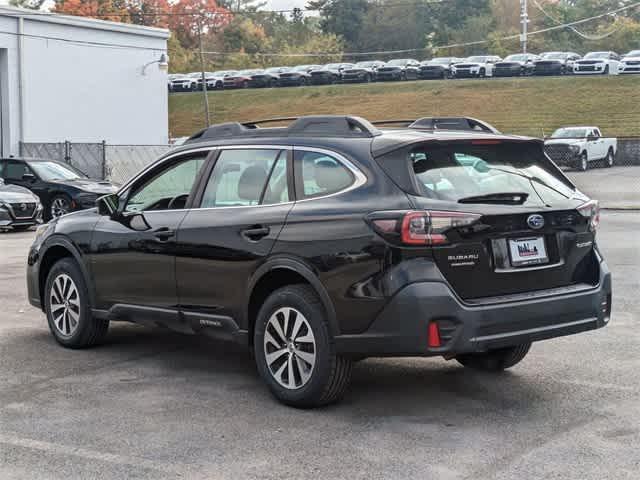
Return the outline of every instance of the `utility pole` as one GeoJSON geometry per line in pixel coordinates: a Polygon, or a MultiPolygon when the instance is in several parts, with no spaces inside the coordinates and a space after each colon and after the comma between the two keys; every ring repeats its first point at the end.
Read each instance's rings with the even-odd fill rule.
{"type": "Polygon", "coordinates": [[[201,74],[202,84],[203,100],[205,115],[205,128],[208,128],[211,124],[210,114],[207,89],[205,68],[203,48],[202,29],[202,20],[198,19],[198,26],[199,50],[200,58],[201,74]]]}
{"type": "Polygon", "coordinates": [[[527,0],[520,0],[521,8],[521,16],[520,14],[522,29],[521,38],[520,38],[522,46],[522,52],[527,54],[527,44],[528,22],[529,24],[528,13],[527,0]]]}

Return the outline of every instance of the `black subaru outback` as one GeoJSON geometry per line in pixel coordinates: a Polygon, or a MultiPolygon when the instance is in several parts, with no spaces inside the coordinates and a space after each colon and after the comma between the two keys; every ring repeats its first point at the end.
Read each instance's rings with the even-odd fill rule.
{"type": "Polygon", "coordinates": [[[611,308],[611,275],[594,240],[599,219],[598,204],[584,196],[544,154],[542,141],[484,131],[452,131],[424,128],[428,121],[386,130],[355,116],[300,117],[285,127],[259,127],[258,122],[215,125],[194,135],[182,148],[173,150],[112,194],[99,199],[97,208],[65,215],[39,228],[28,258],[29,302],[45,311],[51,331],[58,343],[71,348],[89,347],[105,337],[110,320],[130,321],[237,342],[253,350],[260,374],[275,396],[286,404],[302,407],[320,406],[339,399],[348,384],[353,362],[367,356],[441,356],[471,368],[494,371],[514,366],[526,356],[532,342],[599,328],[608,324],[611,308]]]}

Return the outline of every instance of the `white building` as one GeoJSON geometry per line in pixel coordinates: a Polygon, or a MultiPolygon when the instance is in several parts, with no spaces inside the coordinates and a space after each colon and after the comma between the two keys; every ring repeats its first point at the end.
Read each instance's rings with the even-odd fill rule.
{"type": "Polygon", "coordinates": [[[168,30],[69,16],[46,14],[8,7],[0,7],[0,156],[18,155],[20,142],[99,142],[103,140],[112,144],[151,145],[168,143],[167,79],[165,67],[168,30]]]}

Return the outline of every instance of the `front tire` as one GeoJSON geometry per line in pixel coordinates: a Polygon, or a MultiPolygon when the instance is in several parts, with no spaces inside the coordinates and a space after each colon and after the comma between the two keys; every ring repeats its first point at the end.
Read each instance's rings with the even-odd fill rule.
{"type": "Polygon", "coordinates": [[[474,354],[465,354],[457,356],[456,360],[465,367],[483,371],[494,372],[498,372],[514,366],[524,359],[531,347],[531,343],[527,343],[516,346],[498,349],[489,351],[484,353],[474,354]]]}
{"type": "Polygon", "coordinates": [[[579,158],[579,170],[585,172],[583,171],[587,171],[589,167],[589,163],[588,156],[586,152],[582,152],[582,153],[579,158]]]}
{"type": "Polygon", "coordinates": [[[259,373],[275,397],[284,404],[299,408],[313,408],[329,404],[341,398],[349,383],[353,362],[348,358],[337,355],[323,305],[313,289],[307,285],[290,285],[274,291],[267,299],[258,313],[254,334],[254,353],[259,373]]]}
{"type": "Polygon", "coordinates": [[[107,320],[96,319],[92,315],[88,290],[82,273],[77,263],[72,258],[63,258],[52,267],[47,277],[44,293],[45,311],[50,330],[57,342],[64,347],[77,349],[90,347],[102,341],[107,333],[109,324],[107,320]]]}
{"type": "Polygon", "coordinates": [[[46,220],[50,220],[61,216],[71,211],[71,199],[68,195],[64,194],[59,194],[54,196],[51,200],[48,208],[46,214],[46,220]]]}

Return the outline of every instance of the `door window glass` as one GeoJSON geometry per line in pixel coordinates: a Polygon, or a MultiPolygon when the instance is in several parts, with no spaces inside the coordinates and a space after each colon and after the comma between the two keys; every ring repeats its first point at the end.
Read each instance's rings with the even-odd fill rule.
{"type": "Polygon", "coordinates": [[[340,191],[350,186],[354,180],[353,174],[341,163],[329,155],[322,153],[303,151],[296,151],[294,156],[295,162],[295,168],[297,179],[297,191],[301,193],[300,198],[309,198],[326,195],[340,191]]]}
{"type": "Polygon", "coordinates": [[[163,170],[134,191],[128,201],[125,210],[131,212],[157,210],[180,209],[185,208],[186,202],[193,186],[206,159],[206,153],[204,155],[183,160],[163,170]]]}
{"type": "Polygon", "coordinates": [[[8,162],[4,170],[3,174],[3,178],[11,180],[22,180],[24,174],[30,173],[28,168],[24,163],[18,162],[8,162]]]}
{"type": "Polygon", "coordinates": [[[272,203],[277,203],[277,199],[281,198],[286,194],[281,190],[286,188],[286,155],[275,149],[234,149],[222,151],[217,160],[212,174],[206,186],[201,204],[201,208],[244,206],[259,205],[264,195],[272,203]],[[269,180],[269,188],[273,187],[274,191],[267,194],[266,183],[273,169],[276,175],[273,182],[269,180]],[[274,164],[280,155],[284,159],[281,167],[279,162],[274,169],[274,164]],[[284,184],[277,183],[284,176],[284,184]],[[283,174],[280,168],[285,169],[283,174]]]}
{"type": "Polygon", "coordinates": [[[290,200],[288,186],[287,163],[287,157],[284,153],[280,155],[273,168],[267,184],[262,202],[262,204],[275,204],[287,202],[290,200]]]}

